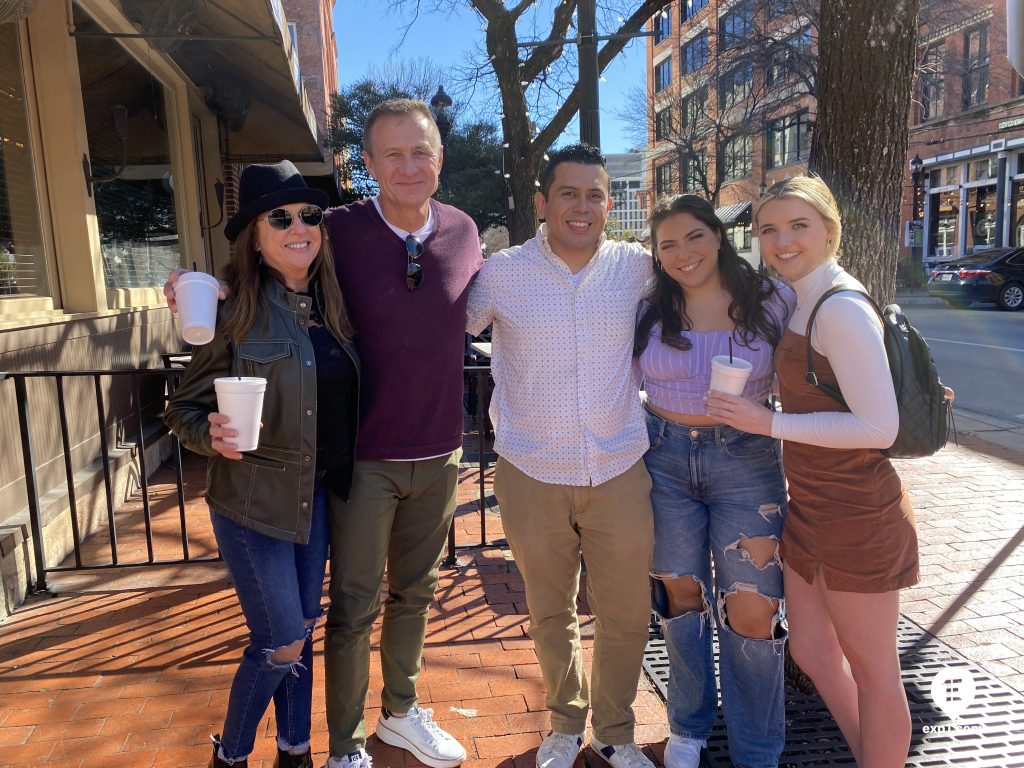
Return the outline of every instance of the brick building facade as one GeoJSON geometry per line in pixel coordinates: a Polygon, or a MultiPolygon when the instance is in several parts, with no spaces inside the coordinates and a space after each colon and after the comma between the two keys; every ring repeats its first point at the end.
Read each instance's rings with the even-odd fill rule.
{"type": "Polygon", "coordinates": [[[648,183],[653,199],[678,192],[700,193],[713,201],[738,250],[752,260],[757,259],[750,221],[751,203],[763,188],[777,180],[805,170],[816,106],[811,91],[816,41],[810,17],[801,13],[799,2],[763,2],[752,0],[677,0],[651,22],[655,35],[648,38],[649,148],[647,155],[648,183]]]}
{"type": "Polygon", "coordinates": [[[297,52],[297,58],[301,81],[306,92],[321,134],[325,135],[328,131],[331,96],[338,88],[337,48],[333,25],[333,13],[335,0],[283,0],[292,40],[297,52]]]}
{"type": "Polygon", "coordinates": [[[1012,67],[1008,57],[1006,4],[1000,0],[985,2],[959,2],[946,14],[924,15],[919,48],[920,71],[911,112],[909,158],[921,158],[917,188],[908,163],[903,221],[920,223],[905,226],[914,259],[929,265],[990,247],[1024,245],[1024,80],[1012,67]]]}

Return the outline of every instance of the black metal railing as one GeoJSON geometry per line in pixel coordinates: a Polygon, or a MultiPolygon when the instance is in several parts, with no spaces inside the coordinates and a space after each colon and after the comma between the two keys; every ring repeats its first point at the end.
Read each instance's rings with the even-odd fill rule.
{"type": "MultiPolygon", "coordinates": [[[[0,381],[9,380],[13,383],[18,414],[21,450],[36,579],[29,578],[29,592],[47,592],[47,574],[65,571],[219,561],[220,557],[194,556],[191,551],[186,509],[181,444],[170,434],[180,545],[180,556],[167,556],[165,548],[158,554],[154,545],[153,511],[151,507],[150,476],[146,461],[146,444],[167,434],[160,419],[166,399],[184,369],[170,366],[160,369],[0,372],[0,381]],[[43,496],[37,474],[38,456],[33,443],[33,410],[27,381],[33,379],[52,384],[60,433],[61,456],[66,483],[67,509],[57,514],[69,514],[73,563],[48,565],[43,533],[43,496]],[[105,524],[91,534],[106,533],[110,557],[104,562],[86,562],[82,545],[91,533],[81,529],[71,431],[81,431],[85,422],[80,412],[73,428],[69,420],[66,381],[91,379],[95,403],[97,433],[89,437],[99,442],[99,462],[102,473],[105,510],[105,524]],[[120,441],[118,448],[132,447],[138,464],[138,494],[141,499],[145,546],[145,558],[126,560],[120,550],[108,418],[111,411],[124,416],[134,429],[134,437],[120,441]],[[116,381],[128,381],[132,401],[120,408],[108,407],[104,400],[117,395],[116,381]],[[151,405],[158,405],[146,419],[143,392],[148,384],[151,405]],[[157,433],[147,437],[146,430],[158,423],[157,433]]],[[[470,460],[463,463],[477,466],[480,543],[455,545],[455,518],[450,531],[444,565],[457,566],[457,549],[488,546],[486,517],[488,508],[486,477],[492,458],[488,445],[490,432],[487,411],[491,383],[489,366],[465,366],[467,425],[463,446],[470,460]]],[[[187,365],[187,359],[174,359],[171,364],[187,365]]],[[[35,423],[37,435],[44,425],[35,423]]]]}
{"type": "MultiPolygon", "coordinates": [[[[465,461],[469,440],[476,442],[476,455],[480,535],[478,544],[463,545],[463,548],[488,546],[486,520],[488,506],[486,488],[486,475],[490,462],[490,452],[487,445],[490,427],[487,411],[492,387],[490,366],[468,365],[463,368],[466,396],[466,411],[471,422],[465,430],[463,439],[464,463],[473,464],[465,461]]],[[[446,567],[454,567],[458,565],[455,527],[456,521],[454,517],[449,531],[447,554],[442,564],[446,567]]]]}
{"type": "MultiPolygon", "coordinates": [[[[47,591],[47,574],[63,571],[214,561],[220,557],[194,557],[190,551],[180,445],[172,435],[172,461],[175,471],[180,547],[180,557],[158,557],[154,545],[153,514],[150,501],[150,478],[146,460],[147,428],[159,424],[154,440],[166,433],[160,420],[167,391],[171,390],[182,369],[127,369],[117,370],[43,371],[10,373],[0,372],[0,379],[13,381],[17,406],[23,467],[36,580],[29,579],[29,591],[47,591]],[[53,382],[67,494],[67,512],[70,516],[71,544],[74,564],[48,564],[43,532],[42,495],[37,477],[38,457],[33,442],[33,409],[27,382],[31,379],[53,382]],[[100,469],[102,473],[105,509],[105,532],[109,542],[109,560],[105,562],[84,562],[83,545],[88,533],[81,530],[80,515],[66,394],[66,381],[91,379],[94,394],[100,469]],[[125,561],[120,550],[112,469],[113,458],[110,444],[108,414],[112,411],[125,417],[122,426],[134,429],[134,437],[119,441],[121,449],[130,446],[138,463],[137,480],[141,497],[146,556],[144,560],[125,561]],[[123,409],[106,406],[104,399],[104,380],[109,381],[111,394],[123,389],[114,382],[128,381],[131,402],[123,409]],[[158,407],[148,420],[144,416],[144,390],[158,407]]],[[[79,413],[76,427],[79,432],[86,422],[79,413]]]]}

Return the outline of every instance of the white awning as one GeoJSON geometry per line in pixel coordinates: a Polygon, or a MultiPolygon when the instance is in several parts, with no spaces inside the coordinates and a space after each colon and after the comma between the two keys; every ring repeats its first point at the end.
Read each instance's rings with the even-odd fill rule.
{"type": "Polygon", "coordinates": [[[751,202],[738,202],[721,207],[716,210],[716,215],[725,226],[729,226],[739,222],[750,223],[751,202]]]}

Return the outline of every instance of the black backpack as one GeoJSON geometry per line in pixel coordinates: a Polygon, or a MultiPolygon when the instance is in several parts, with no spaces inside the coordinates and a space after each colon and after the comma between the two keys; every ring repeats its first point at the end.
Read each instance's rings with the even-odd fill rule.
{"type": "Polygon", "coordinates": [[[889,304],[882,310],[870,295],[861,290],[841,287],[834,287],[824,293],[811,312],[806,331],[808,382],[847,408],[847,403],[838,389],[818,381],[814,368],[811,332],[815,317],[823,302],[832,295],[844,291],[852,291],[865,296],[882,319],[884,332],[884,344],[893,381],[899,415],[899,430],[893,446],[881,452],[890,458],[913,458],[933,455],[947,443],[951,409],[927,343],[910,323],[897,304],[889,304]]]}

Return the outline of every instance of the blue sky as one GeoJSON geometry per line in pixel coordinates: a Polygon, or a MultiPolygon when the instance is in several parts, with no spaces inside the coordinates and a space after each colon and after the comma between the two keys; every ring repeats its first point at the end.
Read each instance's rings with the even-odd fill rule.
{"type": "MultiPolygon", "coordinates": [[[[421,57],[430,58],[442,67],[461,63],[465,55],[482,37],[479,18],[469,8],[469,3],[460,4],[460,10],[454,14],[423,11],[398,52],[393,54],[392,49],[400,38],[400,30],[408,19],[388,10],[389,2],[385,0],[337,0],[334,16],[339,59],[339,80],[342,87],[361,78],[372,63],[397,58],[412,60],[421,57]]],[[[601,124],[602,147],[605,153],[624,152],[633,147],[624,126],[614,114],[622,103],[629,88],[644,83],[645,42],[642,38],[630,42],[622,53],[604,73],[605,81],[600,84],[601,124]]],[[[561,143],[578,138],[578,128],[574,120],[561,143]]],[[[424,8],[432,7],[432,2],[422,2],[424,8]]]]}

